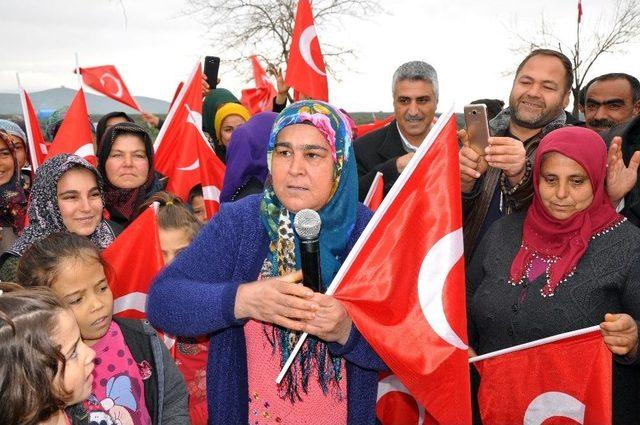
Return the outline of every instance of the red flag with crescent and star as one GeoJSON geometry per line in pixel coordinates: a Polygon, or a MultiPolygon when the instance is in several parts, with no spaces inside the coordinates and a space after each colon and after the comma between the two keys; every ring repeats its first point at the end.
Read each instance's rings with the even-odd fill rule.
{"type": "Polygon", "coordinates": [[[94,165],[98,164],[97,163],[93,141],[93,136],[91,128],[91,122],[87,110],[86,101],[82,87],[77,93],[72,102],[52,143],[49,145],[47,159],[62,153],[74,154],[84,158],[94,165]]]}
{"type": "Polygon", "coordinates": [[[110,98],[122,103],[136,110],[141,111],[140,107],[135,100],[130,94],[121,76],[113,65],[104,65],[95,67],[79,68],[83,81],[86,85],[110,98]]]}
{"type": "Polygon", "coordinates": [[[298,4],[291,46],[288,61],[285,82],[296,91],[316,100],[328,101],[328,84],[324,61],[315,28],[312,10],[309,0],[300,0],[298,4]]]}
{"type": "Polygon", "coordinates": [[[159,237],[156,207],[152,205],[131,223],[102,254],[104,260],[107,265],[105,269],[114,300],[114,316],[138,319],[146,317],[146,300],[151,283],[164,265],[159,237]]]}
{"type": "Polygon", "coordinates": [[[462,214],[459,177],[456,118],[451,111],[440,118],[384,200],[346,260],[332,284],[339,285],[334,295],[342,302],[359,331],[407,389],[425,409],[425,423],[471,424],[471,405],[466,327],[465,290],[462,225],[462,214]]]}
{"type": "Polygon", "coordinates": [[[547,424],[566,423],[590,425],[605,425],[612,423],[612,357],[598,329],[594,332],[482,360],[475,363],[481,375],[481,381],[478,398],[483,424],[547,424]]]}
{"type": "Polygon", "coordinates": [[[171,107],[164,124],[161,129],[154,144],[155,153],[154,162],[154,168],[168,178],[167,190],[186,201],[191,190],[194,186],[201,184],[208,217],[210,218],[219,209],[219,197],[224,177],[225,167],[209,144],[202,130],[202,91],[201,86],[202,72],[199,61],[187,82],[183,86],[171,107]]]}
{"type": "Polygon", "coordinates": [[[33,174],[45,160],[48,152],[47,146],[38,123],[37,115],[29,96],[25,90],[20,86],[20,96],[28,142],[27,144],[29,149],[29,160],[33,174]]]}

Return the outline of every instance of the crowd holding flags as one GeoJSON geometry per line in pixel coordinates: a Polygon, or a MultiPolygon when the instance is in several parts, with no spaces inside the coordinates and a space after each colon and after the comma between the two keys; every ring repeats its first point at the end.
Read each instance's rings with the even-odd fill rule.
{"type": "MultiPolygon", "coordinates": [[[[431,424],[472,423],[465,296],[465,285],[457,130],[452,111],[440,118],[386,198],[382,173],[377,175],[364,202],[375,214],[328,290],[343,303],[356,327],[392,371],[380,377],[378,399],[388,403],[377,411],[384,424],[411,421],[431,424]],[[394,412],[394,404],[411,408],[394,412]],[[403,394],[389,403],[391,393],[403,394]]],[[[586,332],[472,360],[482,377],[479,395],[480,414],[485,423],[542,423],[551,417],[564,417],[583,424],[611,424],[611,355],[596,328],[586,332]]],[[[155,168],[169,179],[167,190],[186,200],[192,187],[201,184],[208,218],[217,213],[225,168],[202,131],[202,69],[198,61],[185,84],[179,86],[163,126],[155,142],[155,168]]],[[[156,210],[152,206],[135,220],[104,252],[116,317],[145,318],[146,295],[153,279],[164,265],[160,248],[156,210]]],[[[29,141],[31,162],[34,172],[46,159],[61,153],[74,153],[96,164],[90,124],[83,88],[79,89],[54,140],[47,147],[37,122],[37,116],[27,92],[20,86],[20,95],[29,141]]],[[[299,0],[285,82],[299,93],[320,100],[328,100],[327,75],[309,0],[299,0]]],[[[136,110],[141,110],[113,64],[77,69],[85,85],[136,110]]],[[[270,110],[276,91],[256,56],[251,56],[255,87],[242,91],[242,103],[253,113],[270,110]]],[[[394,116],[358,128],[359,136],[389,124],[394,116]]],[[[578,0],[578,24],[582,17],[582,2],[578,0]]]]}

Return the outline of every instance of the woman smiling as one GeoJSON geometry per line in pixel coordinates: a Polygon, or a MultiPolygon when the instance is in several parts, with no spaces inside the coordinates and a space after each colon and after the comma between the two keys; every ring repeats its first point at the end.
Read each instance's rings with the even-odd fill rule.
{"type": "Polygon", "coordinates": [[[29,225],[11,247],[0,258],[0,281],[14,281],[18,261],[23,252],[34,242],[44,238],[54,232],[66,231],[88,237],[100,248],[105,249],[116,237],[113,224],[103,220],[102,178],[95,168],[85,160],[75,155],[60,154],[44,162],[37,171],[31,193],[28,211],[29,225]]]}

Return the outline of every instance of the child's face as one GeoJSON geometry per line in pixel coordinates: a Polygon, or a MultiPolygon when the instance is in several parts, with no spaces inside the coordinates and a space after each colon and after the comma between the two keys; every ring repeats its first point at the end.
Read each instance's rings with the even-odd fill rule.
{"type": "Polygon", "coordinates": [[[79,328],[75,318],[71,312],[64,310],[58,315],[58,325],[55,334],[51,336],[54,343],[60,346],[60,350],[66,361],[64,375],[58,374],[54,380],[54,388],[59,388],[61,393],[71,391],[72,393],[71,398],[67,403],[70,405],[78,403],[88,398],[91,392],[93,380],[92,374],[94,367],[95,352],[82,341],[79,328]]]}
{"type": "Polygon", "coordinates": [[[159,228],[159,237],[163,258],[165,265],[169,265],[175,258],[181,252],[188,247],[191,241],[186,231],[182,229],[167,229],[159,228]]]}
{"type": "Polygon", "coordinates": [[[201,223],[207,223],[206,211],[203,196],[194,196],[191,201],[191,206],[193,210],[194,214],[201,223]]]}
{"type": "Polygon", "coordinates": [[[97,259],[91,254],[88,253],[79,257],[63,260],[58,268],[59,272],[56,279],[51,286],[55,293],[69,305],[78,323],[83,340],[90,346],[105,335],[111,323],[113,304],[113,296],[107,282],[103,267],[97,259]]]}

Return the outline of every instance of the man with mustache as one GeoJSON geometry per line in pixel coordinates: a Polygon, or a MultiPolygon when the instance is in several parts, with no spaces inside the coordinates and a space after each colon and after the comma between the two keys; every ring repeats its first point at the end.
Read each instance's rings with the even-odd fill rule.
{"type": "Polygon", "coordinates": [[[586,87],[585,114],[586,126],[597,132],[604,132],[616,125],[626,122],[640,114],[640,83],[636,77],[623,73],[608,73],[595,78],[588,83],[586,87]]]}
{"type": "Polygon", "coordinates": [[[438,98],[438,80],[436,70],[430,65],[421,61],[411,61],[400,66],[395,72],[392,79],[392,89],[395,120],[385,127],[370,133],[356,140],[353,145],[355,150],[359,179],[359,199],[363,201],[378,171],[383,173],[385,195],[400,175],[417,149],[421,145],[433,124],[438,98]]]}
{"type": "Polygon", "coordinates": [[[531,52],[518,66],[509,98],[509,106],[489,122],[490,131],[489,146],[482,152],[476,152],[469,144],[466,132],[461,129],[459,136],[463,144],[459,154],[463,203],[465,256],[469,261],[475,247],[491,224],[502,216],[528,207],[533,196],[532,173],[532,164],[538,144],[547,133],[566,125],[566,117],[564,109],[568,104],[573,78],[571,61],[562,53],[547,49],[539,49],[531,52]]]}

